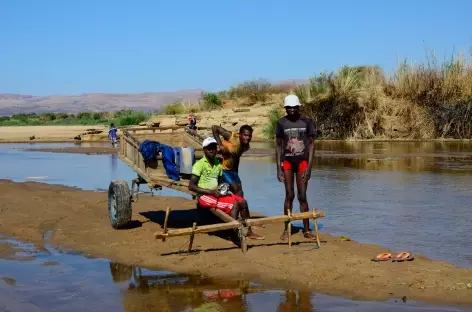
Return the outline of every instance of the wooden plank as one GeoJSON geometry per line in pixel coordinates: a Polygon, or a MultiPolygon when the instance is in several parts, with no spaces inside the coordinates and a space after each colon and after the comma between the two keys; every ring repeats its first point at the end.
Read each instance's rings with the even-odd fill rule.
{"type": "Polygon", "coordinates": [[[292,214],[290,218],[286,215],[282,216],[265,217],[263,218],[251,219],[247,220],[247,224],[250,226],[275,223],[278,223],[290,221],[308,219],[316,219],[320,218],[325,217],[325,213],[326,212],[317,210],[315,214],[315,212],[307,212],[295,214],[292,214]]]}
{"type": "MultiPolygon", "coordinates": [[[[227,223],[201,226],[198,226],[195,230],[195,234],[212,232],[226,230],[238,228],[241,224],[237,221],[227,223]]],[[[180,229],[168,230],[168,232],[164,234],[165,233],[155,232],[155,238],[160,238],[178,236],[183,236],[191,234],[193,230],[192,228],[183,228],[185,229],[180,229]]]]}
{"type": "MultiPolygon", "coordinates": [[[[159,238],[177,236],[181,236],[188,235],[194,231],[196,233],[205,233],[219,231],[224,230],[235,229],[241,226],[242,224],[235,220],[233,221],[221,224],[216,224],[201,226],[198,227],[194,230],[191,228],[176,229],[170,230],[166,233],[157,232],[154,234],[155,238],[159,238]]],[[[325,217],[325,213],[323,211],[315,212],[309,212],[294,214],[290,217],[285,215],[281,216],[268,217],[255,219],[250,219],[246,220],[246,224],[249,226],[259,225],[273,223],[279,223],[288,221],[308,219],[325,217]]]]}
{"type": "Polygon", "coordinates": [[[229,215],[220,210],[212,208],[213,209],[210,209],[211,212],[218,217],[223,221],[226,222],[230,222],[237,221],[229,215]]]}

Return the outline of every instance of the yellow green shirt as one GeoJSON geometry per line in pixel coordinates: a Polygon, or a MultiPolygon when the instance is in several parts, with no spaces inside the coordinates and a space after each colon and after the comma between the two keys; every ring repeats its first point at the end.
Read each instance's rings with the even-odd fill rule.
{"type": "Polygon", "coordinates": [[[222,173],[222,166],[219,160],[215,159],[214,165],[212,167],[211,165],[206,157],[204,157],[194,163],[192,170],[192,174],[199,177],[198,187],[212,190],[216,190],[218,186],[218,180],[222,173]]]}
{"type": "Polygon", "coordinates": [[[235,158],[239,158],[245,151],[249,150],[249,146],[245,147],[241,146],[239,137],[239,133],[232,133],[231,137],[227,140],[222,140],[222,145],[228,148],[229,153],[222,153],[223,160],[222,167],[223,170],[233,170],[233,168],[239,164],[235,160],[235,158]]]}

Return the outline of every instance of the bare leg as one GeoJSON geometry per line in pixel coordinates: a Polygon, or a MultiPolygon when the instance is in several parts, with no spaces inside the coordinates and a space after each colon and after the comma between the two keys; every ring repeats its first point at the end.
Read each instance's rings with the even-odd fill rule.
{"type": "Polygon", "coordinates": [[[237,220],[241,210],[240,203],[238,201],[234,201],[233,207],[230,212],[230,216],[234,219],[237,220]]]}
{"type": "MultiPolygon", "coordinates": [[[[308,212],[309,210],[306,193],[308,183],[303,183],[302,174],[302,173],[297,172],[296,176],[297,190],[297,197],[299,201],[300,205],[300,208],[301,212],[308,212]]],[[[304,233],[304,237],[307,238],[312,239],[316,239],[316,236],[312,233],[311,232],[309,226],[309,219],[303,219],[304,233]]]]}
{"type": "Polygon", "coordinates": [[[234,194],[240,197],[244,197],[244,195],[242,189],[242,185],[240,183],[236,182],[232,182],[230,185],[230,191],[234,194]]]}
{"type": "MultiPolygon", "coordinates": [[[[295,196],[294,193],[294,175],[292,170],[286,170],[284,172],[285,184],[284,182],[285,188],[285,192],[286,192],[285,196],[284,207],[284,215],[288,215],[288,211],[292,212],[293,202],[295,196]]],[[[285,226],[284,231],[281,237],[282,240],[287,240],[288,238],[288,231],[287,233],[289,222],[285,222],[285,226]]]]}
{"type": "MultiPolygon", "coordinates": [[[[241,218],[244,220],[246,220],[250,218],[250,215],[247,203],[245,200],[244,202],[240,202],[239,204],[241,208],[240,211],[241,218]]],[[[248,232],[246,237],[252,239],[264,239],[264,236],[259,235],[253,232],[251,226],[248,227],[248,232]]]]}

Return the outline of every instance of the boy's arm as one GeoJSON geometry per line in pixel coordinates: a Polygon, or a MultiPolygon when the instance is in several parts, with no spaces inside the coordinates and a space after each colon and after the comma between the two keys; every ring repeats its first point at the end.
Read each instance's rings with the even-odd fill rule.
{"type": "Polygon", "coordinates": [[[219,146],[222,146],[221,137],[219,136],[223,136],[224,139],[228,141],[232,134],[232,132],[227,130],[220,126],[214,125],[212,127],[212,132],[213,136],[217,142],[219,146]]]}

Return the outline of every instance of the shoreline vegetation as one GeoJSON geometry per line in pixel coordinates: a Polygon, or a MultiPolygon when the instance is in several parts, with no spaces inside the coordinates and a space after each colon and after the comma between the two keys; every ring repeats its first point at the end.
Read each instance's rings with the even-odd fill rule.
{"type": "Polygon", "coordinates": [[[439,62],[433,53],[429,52],[424,63],[416,65],[404,61],[390,74],[386,74],[379,66],[344,66],[335,72],[321,73],[311,78],[305,83],[272,84],[263,79],[248,81],[216,93],[203,92],[200,101],[195,103],[180,101],[161,107],[161,111],[152,113],[135,110],[123,110],[116,112],[83,112],[75,115],[66,113],[18,114],[11,116],[0,116],[0,126],[92,125],[108,125],[113,122],[118,126],[138,125],[150,121],[153,117],[165,115],[195,114],[222,109],[249,109],[249,115],[253,107],[270,106],[269,113],[259,117],[267,119],[262,130],[263,139],[273,140],[276,122],[284,113],[282,105],[284,95],[292,93],[298,95],[303,105],[301,111],[316,123],[318,140],[344,140],[363,141],[468,140],[472,139],[472,65],[470,56],[459,54],[439,62]]]}

